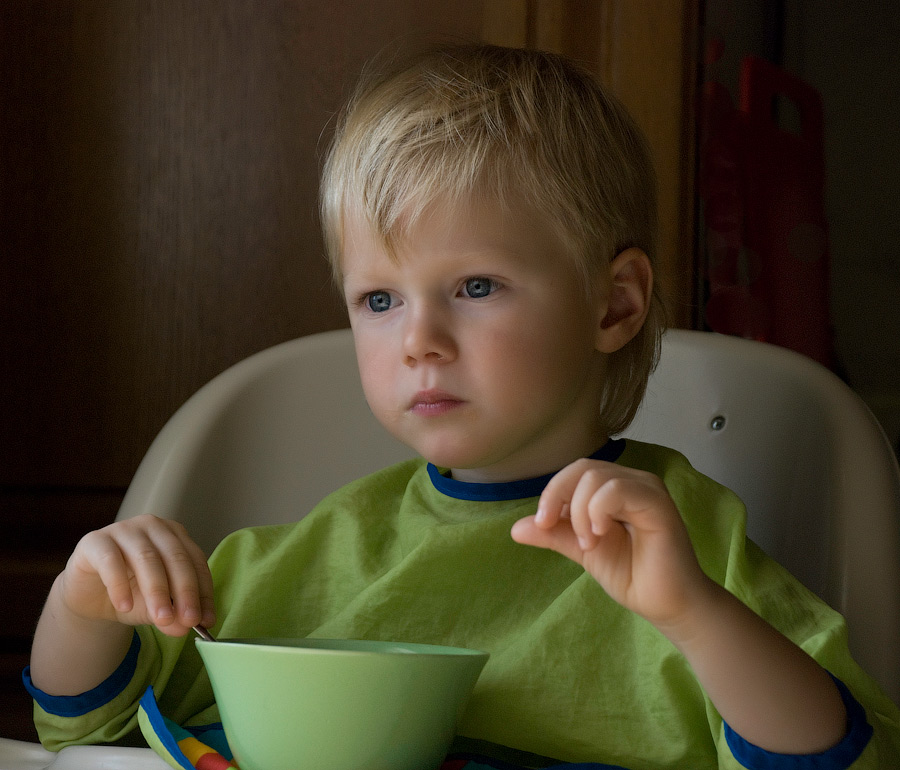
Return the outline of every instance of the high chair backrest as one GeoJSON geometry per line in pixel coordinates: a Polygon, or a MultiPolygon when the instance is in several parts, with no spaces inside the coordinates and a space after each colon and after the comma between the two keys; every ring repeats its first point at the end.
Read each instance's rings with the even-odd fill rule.
{"type": "MultiPolygon", "coordinates": [[[[892,450],[877,423],[858,397],[829,371],[802,356],[774,346],[714,334],[673,330],[665,336],[661,360],[637,417],[624,436],[664,444],[682,451],[698,469],[736,491],[747,504],[749,536],[849,619],[853,652],[896,701],[900,697],[900,476],[892,450]]],[[[387,434],[370,414],[361,389],[350,330],[337,330],[290,341],[256,354],[219,375],[188,400],[162,430],[139,467],[120,510],[119,519],[147,512],[181,521],[207,552],[229,531],[248,525],[296,521],[323,497],[346,482],[414,454],[387,434]]]]}
{"type": "Polygon", "coordinates": [[[878,680],[896,703],[900,699],[900,473],[895,455],[883,431],[861,399],[832,372],[808,358],[780,347],[723,335],[673,330],[665,336],[660,363],[650,380],[640,411],[624,435],[673,447],[683,452],[697,469],[735,491],[748,507],[748,536],[848,619],[851,649],[858,661],[878,680]]]}
{"type": "Polygon", "coordinates": [[[373,417],[362,393],[351,332],[345,329],[295,339],[257,353],[221,373],[192,396],[165,425],[143,459],[129,487],[117,519],[148,513],[181,521],[201,546],[209,553],[226,534],[245,526],[296,521],[310,511],[323,497],[352,480],[416,454],[390,436],[373,417]]]}

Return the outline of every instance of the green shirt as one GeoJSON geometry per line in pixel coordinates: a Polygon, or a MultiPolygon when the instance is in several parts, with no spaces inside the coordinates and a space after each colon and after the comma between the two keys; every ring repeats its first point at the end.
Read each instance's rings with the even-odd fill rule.
{"type": "MultiPolygon", "coordinates": [[[[258,636],[383,639],[471,647],[492,653],[458,731],[481,746],[503,746],[565,762],[601,762],[639,768],[740,768],[725,737],[726,728],[682,656],[652,625],[612,601],[584,569],[555,552],[516,544],[508,534],[515,520],[534,513],[542,481],[478,486],[444,478],[420,459],[385,469],[334,492],[297,524],[242,529],[224,540],[210,559],[220,625],[214,630],[220,638],[258,636]]],[[[745,510],[734,494],[694,470],[678,452],[639,442],[612,442],[603,449],[624,464],[660,475],[680,509],[703,570],[807,651],[849,688],[875,732],[856,762],[802,766],[880,768],[900,766],[900,713],[850,657],[843,620],[745,537],[745,510]]],[[[93,700],[87,712],[62,718],[35,707],[42,740],[51,746],[119,740],[135,729],[137,702],[148,685],[153,685],[162,713],[183,725],[207,723],[217,719],[210,685],[192,640],[167,638],[150,627],[139,628],[140,646],[117,685],[93,700]]]]}

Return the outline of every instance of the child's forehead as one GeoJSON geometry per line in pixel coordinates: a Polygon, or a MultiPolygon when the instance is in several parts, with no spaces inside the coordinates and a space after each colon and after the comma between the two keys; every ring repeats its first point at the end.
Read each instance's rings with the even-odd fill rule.
{"type": "Polygon", "coordinates": [[[478,193],[474,193],[463,198],[451,199],[440,197],[423,205],[409,207],[388,227],[368,216],[358,208],[347,210],[342,218],[344,249],[374,246],[394,252],[422,243],[441,244],[466,250],[497,250],[514,249],[523,239],[536,238],[547,242],[558,240],[558,229],[548,216],[524,201],[478,193]]]}
{"type": "Polygon", "coordinates": [[[528,201],[522,195],[498,193],[487,190],[475,190],[459,195],[439,194],[427,199],[411,200],[388,221],[382,221],[376,212],[372,214],[361,205],[346,205],[341,218],[344,238],[352,232],[383,241],[398,244],[409,239],[414,239],[425,233],[441,233],[447,237],[456,237],[469,231],[501,238],[515,236],[524,226],[533,231],[559,232],[559,227],[552,217],[541,207],[528,201]]]}
{"type": "Polygon", "coordinates": [[[551,221],[531,207],[511,207],[494,200],[475,198],[462,205],[435,205],[422,212],[415,220],[407,221],[402,231],[384,234],[364,215],[345,217],[340,269],[341,283],[345,286],[372,280],[384,271],[391,274],[398,268],[426,265],[444,275],[482,272],[502,278],[550,273],[558,277],[570,272],[582,282],[583,270],[571,242],[562,237],[551,221]]]}

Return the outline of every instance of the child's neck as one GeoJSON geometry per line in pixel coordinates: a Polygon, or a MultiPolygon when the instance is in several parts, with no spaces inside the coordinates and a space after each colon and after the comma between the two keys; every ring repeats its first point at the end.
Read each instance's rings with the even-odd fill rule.
{"type": "Polygon", "coordinates": [[[450,477],[456,480],[469,483],[501,483],[534,478],[558,471],[577,460],[589,456],[605,445],[610,438],[605,434],[595,438],[587,438],[577,447],[547,452],[539,457],[529,458],[525,457],[506,460],[487,466],[475,468],[450,468],[450,477]]]}

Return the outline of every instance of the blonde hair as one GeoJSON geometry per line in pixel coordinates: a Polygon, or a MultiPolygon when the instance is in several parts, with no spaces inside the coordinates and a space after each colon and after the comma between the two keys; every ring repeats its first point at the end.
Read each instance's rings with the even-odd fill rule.
{"type": "MultiPolygon", "coordinates": [[[[391,254],[421,214],[434,203],[459,204],[477,192],[509,204],[525,204],[542,213],[556,230],[590,292],[615,256],[629,247],[641,248],[655,262],[657,233],[656,180],[646,140],[622,105],[598,85],[591,75],[563,57],[544,52],[484,45],[465,45],[440,48],[389,68],[371,64],[343,111],[324,164],[321,189],[321,215],[327,254],[337,283],[341,282],[342,240],[346,216],[362,217],[391,254]]],[[[666,310],[655,287],[647,320],[635,338],[609,357],[601,417],[609,434],[622,432],[634,416],[657,358],[666,310]]]]}

